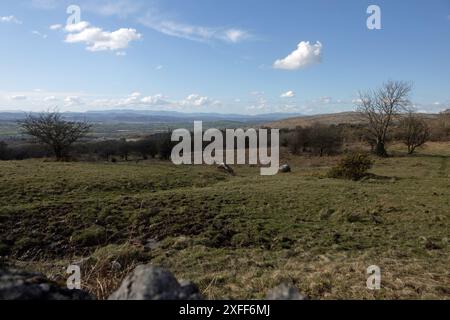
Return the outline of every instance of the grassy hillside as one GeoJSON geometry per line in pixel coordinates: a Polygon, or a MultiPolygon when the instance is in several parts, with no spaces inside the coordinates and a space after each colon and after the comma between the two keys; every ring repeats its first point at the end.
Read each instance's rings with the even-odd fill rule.
{"type": "MultiPolygon", "coordinates": [[[[320,123],[326,125],[353,124],[361,124],[367,122],[364,118],[360,113],[354,112],[341,112],[343,113],[324,114],[309,116],[295,117],[272,122],[265,125],[266,127],[273,128],[284,128],[293,129],[299,126],[304,127],[308,127],[316,123],[320,123]]],[[[438,114],[420,114],[429,124],[431,127],[437,123],[438,118],[438,114]]]]}
{"type": "Polygon", "coordinates": [[[150,262],[167,267],[179,278],[194,280],[207,298],[260,298],[270,288],[285,280],[293,283],[304,293],[315,299],[340,298],[450,298],[450,210],[450,144],[430,144],[413,157],[400,156],[377,161],[372,171],[379,178],[356,182],[324,178],[327,170],[338,158],[313,158],[291,157],[284,159],[293,165],[293,173],[262,178],[257,167],[236,167],[237,177],[228,176],[213,167],[197,166],[175,166],[169,163],[154,162],[109,164],[105,163],[57,163],[32,160],[20,162],[0,162],[0,255],[5,263],[41,271],[59,281],[65,281],[65,267],[76,261],[82,266],[83,286],[100,297],[106,297],[128,271],[137,263],[150,262]],[[382,268],[382,290],[372,292],[366,288],[366,268],[374,263],[382,268]]]}
{"type": "Polygon", "coordinates": [[[272,122],[265,125],[270,128],[286,128],[291,129],[295,128],[299,126],[304,127],[308,127],[316,123],[320,123],[326,125],[353,124],[359,124],[364,122],[364,120],[360,114],[355,112],[341,112],[343,113],[324,114],[309,116],[295,117],[272,122]]]}

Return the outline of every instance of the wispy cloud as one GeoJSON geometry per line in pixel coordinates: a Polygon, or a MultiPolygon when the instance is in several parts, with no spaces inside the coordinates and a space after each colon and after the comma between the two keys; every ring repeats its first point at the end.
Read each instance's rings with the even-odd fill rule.
{"type": "Polygon", "coordinates": [[[9,16],[0,16],[0,22],[3,23],[7,23],[22,24],[22,21],[15,17],[16,16],[11,15],[9,16]]]}
{"type": "Polygon", "coordinates": [[[88,1],[83,5],[83,9],[87,11],[92,12],[104,16],[117,16],[121,18],[125,18],[133,14],[137,13],[143,8],[143,4],[138,1],[122,0],[114,0],[116,1],[108,0],[101,0],[99,1],[88,1]]]}
{"type": "Polygon", "coordinates": [[[216,40],[232,43],[237,43],[245,40],[251,38],[252,35],[247,31],[236,28],[210,27],[182,23],[171,19],[162,19],[159,14],[155,14],[153,11],[149,11],[144,17],[137,19],[141,24],[147,27],[164,34],[167,35],[194,41],[204,42],[216,40]]]}
{"type": "Polygon", "coordinates": [[[54,31],[55,30],[59,30],[63,28],[63,25],[61,24],[54,24],[52,25],[51,26],[50,24],[49,29],[54,31]]]}
{"type": "Polygon", "coordinates": [[[17,101],[26,100],[27,98],[27,96],[25,95],[14,95],[9,97],[11,98],[9,99],[17,101]]]}
{"type": "Polygon", "coordinates": [[[47,39],[48,35],[46,34],[44,34],[36,30],[33,30],[32,33],[33,34],[43,39],[47,39]]]}

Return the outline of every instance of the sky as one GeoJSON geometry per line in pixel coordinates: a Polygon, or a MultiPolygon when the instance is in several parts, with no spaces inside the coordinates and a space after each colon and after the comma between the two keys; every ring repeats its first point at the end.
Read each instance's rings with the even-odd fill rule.
{"type": "Polygon", "coordinates": [[[256,114],[277,112],[311,114],[331,113],[354,110],[359,91],[378,87],[387,80],[411,81],[414,85],[411,100],[419,112],[437,112],[450,108],[450,0],[398,0],[394,1],[336,0],[153,0],[1,0],[0,8],[0,111],[40,111],[54,109],[65,111],[81,111],[121,109],[256,114]],[[380,22],[380,29],[368,29],[368,18],[370,26],[380,22]],[[380,15],[377,11],[368,10],[369,5],[378,5],[380,15]]]}

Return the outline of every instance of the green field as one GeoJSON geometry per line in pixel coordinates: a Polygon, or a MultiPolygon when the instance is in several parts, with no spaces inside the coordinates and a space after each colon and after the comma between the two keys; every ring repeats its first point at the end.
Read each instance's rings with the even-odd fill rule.
{"type": "Polygon", "coordinates": [[[199,166],[176,166],[165,162],[91,163],[56,163],[39,160],[0,162],[0,253],[4,263],[43,272],[57,281],[65,281],[65,267],[76,261],[82,265],[84,287],[101,298],[106,297],[135,264],[149,262],[169,268],[180,279],[188,279],[197,283],[206,298],[261,298],[271,288],[284,281],[294,284],[311,299],[355,298],[400,299],[450,299],[450,143],[423,147],[416,156],[408,157],[401,155],[385,159],[377,159],[372,172],[376,177],[357,182],[325,178],[326,171],[339,159],[334,157],[314,158],[286,156],[284,160],[292,164],[293,173],[262,178],[257,167],[235,167],[237,176],[229,176],[213,167],[199,166]],[[382,274],[381,291],[371,291],[366,288],[366,268],[371,265],[380,265],[382,274]]]}

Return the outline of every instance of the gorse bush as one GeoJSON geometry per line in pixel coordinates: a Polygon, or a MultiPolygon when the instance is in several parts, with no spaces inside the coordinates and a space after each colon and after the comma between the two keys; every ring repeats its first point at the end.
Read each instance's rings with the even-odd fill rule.
{"type": "Polygon", "coordinates": [[[328,172],[328,177],[333,178],[350,179],[355,181],[360,179],[367,175],[367,171],[373,166],[373,162],[367,154],[359,153],[354,153],[348,155],[343,159],[334,167],[328,172]]]}

